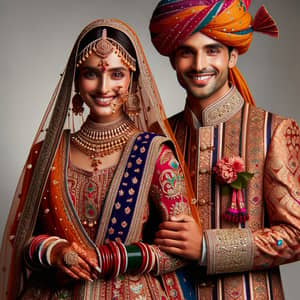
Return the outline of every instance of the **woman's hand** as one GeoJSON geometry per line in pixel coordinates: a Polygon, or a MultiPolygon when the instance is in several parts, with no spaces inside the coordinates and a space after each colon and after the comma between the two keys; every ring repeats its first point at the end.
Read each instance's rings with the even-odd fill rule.
{"type": "Polygon", "coordinates": [[[70,243],[63,241],[53,247],[51,251],[51,258],[50,256],[51,265],[55,267],[72,278],[78,280],[87,280],[92,281],[98,278],[100,271],[98,264],[97,253],[93,250],[85,249],[81,247],[75,242],[70,243]]]}
{"type": "Polygon", "coordinates": [[[166,221],[162,222],[159,226],[159,231],[156,233],[154,242],[158,245],[161,250],[173,255],[177,255],[191,260],[198,260],[201,258],[202,248],[202,242],[203,234],[202,229],[191,216],[182,214],[180,215],[171,217],[171,221],[166,221]]]}

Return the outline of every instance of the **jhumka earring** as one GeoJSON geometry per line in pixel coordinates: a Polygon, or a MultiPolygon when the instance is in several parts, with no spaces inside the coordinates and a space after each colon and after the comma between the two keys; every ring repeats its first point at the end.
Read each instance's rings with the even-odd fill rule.
{"type": "Polygon", "coordinates": [[[133,81],[133,71],[131,74],[131,79],[130,83],[129,92],[127,100],[124,104],[124,109],[127,114],[132,118],[134,119],[140,112],[141,108],[140,107],[140,99],[137,92],[138,87],[138,83],[137,81],[133,81]]]}
{"type": "Polygon", "coordinates": [[[84,110],[83,103],[84,103],[82,98],[78,91],[72,98],[72,111],[76,116],[78,115],[82,115],[84,110]]]}

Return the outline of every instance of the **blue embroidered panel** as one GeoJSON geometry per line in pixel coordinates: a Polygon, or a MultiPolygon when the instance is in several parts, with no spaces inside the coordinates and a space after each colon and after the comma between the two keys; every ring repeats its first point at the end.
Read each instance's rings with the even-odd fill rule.
{"type": "Polygon", "coordinates": [[[134,212],[137,202],[137,197],[139,193],[140,185],[151,143],[156,134],[145,132],[138,135],[136,139],[128,159],[126,167],[118,190],[118,194],[113,208],[105,239],[114,240],[118,240],[122,242],[126,240],[134,212]]]}

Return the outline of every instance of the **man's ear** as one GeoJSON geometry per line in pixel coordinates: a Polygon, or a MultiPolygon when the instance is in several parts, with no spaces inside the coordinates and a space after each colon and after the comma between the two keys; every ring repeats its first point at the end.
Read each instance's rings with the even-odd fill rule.
{"type": "Polygon", "coordinates": [[[235,67],[236,63],[237,65],[238,57],[238,52],[236,48],[233,48],[230,53],[229,60],[229,68],[231,68],[235,67]]]}

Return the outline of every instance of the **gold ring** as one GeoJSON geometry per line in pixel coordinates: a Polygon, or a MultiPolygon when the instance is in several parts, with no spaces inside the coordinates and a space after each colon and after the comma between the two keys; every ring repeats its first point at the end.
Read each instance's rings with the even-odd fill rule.
{"type": "Polygon", "coordinates": [[[69,251],[65,253],[63,259],[66,265],[66,266],[71,267],[78,264],[78,254],[76,252],[72,251],[69,251]]]}

